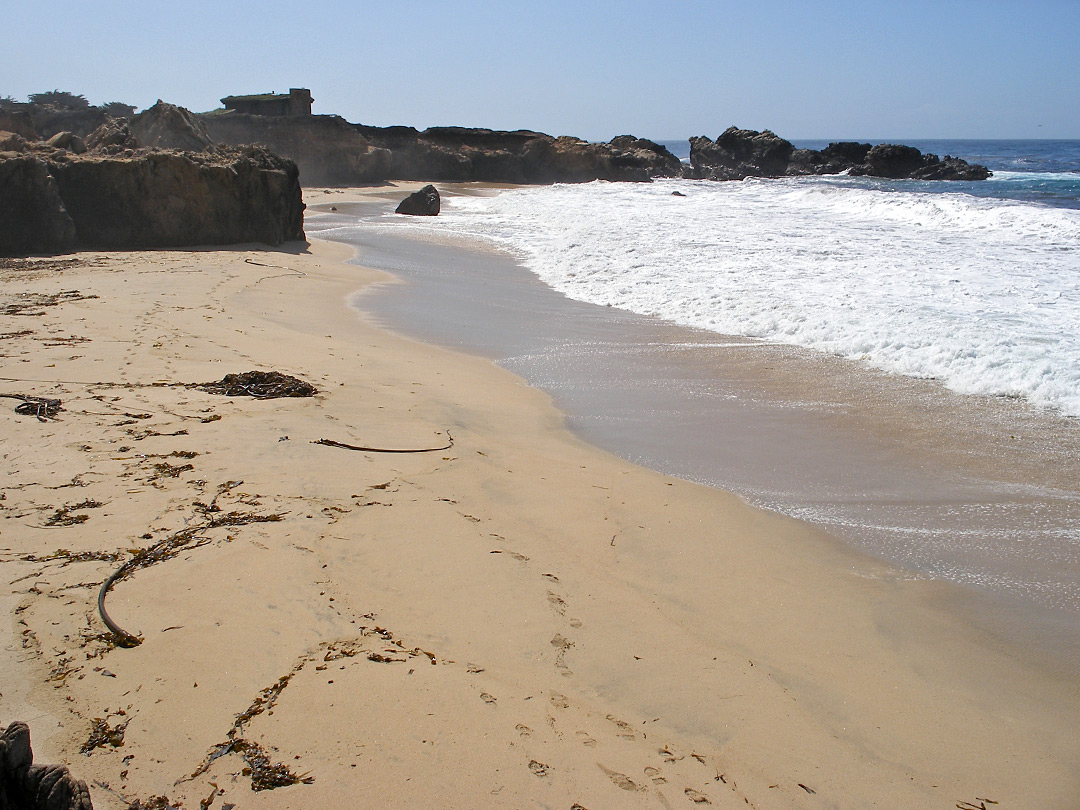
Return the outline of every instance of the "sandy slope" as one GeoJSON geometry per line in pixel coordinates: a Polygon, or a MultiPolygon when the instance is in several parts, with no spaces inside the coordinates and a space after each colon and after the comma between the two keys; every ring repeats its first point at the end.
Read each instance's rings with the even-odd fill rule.
{"type": "Polygon", "coordinates": [[[13,414],[15,400],[1,399],[0,561],[10,622],[0,672],[0,721],[29,720],[39,761],[63,761],[89,783],[98,809],[163,795],[185,807],[573,807],[951,807],[991,799],[1001,808],[1072,808],[1080,794],[1077,685],[1034,671],[949,617],[936,586],[858,557],[803,525],[749,508],[729,495],[649,472],[599,452],[569,435],[548,399],[490,363],[419,344],[366,325],[344,305],[347,294],[380,277],[351,265],[343,247],[317,242],[309,248],[79,254],[66,265],[2,268],[3,341],[0,392],[62,398],[58,422],[13,414]],[[203,382],[251,369],[283,371],[319,386],[314,398],[251,400],[166,384],[203,382]],[[118,583],[107,599],[114,620],[144,640],[131,650],[110,645],[94,606],[99,584],[136,549],[185,539],[171,556],[118,583]],[[311,782],[256,792],[243,753],[258,766],[259,753],[311,782]],[[124,727],[123,744],[81,752],[96,717],[124,727]],[[321,438],[379,449],[440,448],[409,454],[357,451],[312,443],[321,438]]]}

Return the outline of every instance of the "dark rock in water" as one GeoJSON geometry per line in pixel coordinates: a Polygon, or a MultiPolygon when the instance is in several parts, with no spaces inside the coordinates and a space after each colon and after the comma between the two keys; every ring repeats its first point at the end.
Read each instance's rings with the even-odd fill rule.
{"type": "Polygon", "coordinates": [[[990,172],[983,166],[970,164],[958,158],[947,156],[944,161],[932,154],[924,154],[914,147],[881,143],[869,149],[862,164],[850,167],[851,175],[903,179],[938,180],[983,180],[990,176],[990,172]]]}
{"type": "Polygon", "coordinates": [[[18,255],[36,252],[61,252],[74,247],[76,235],[75,226],[61,199],[58,187],[45,161],[31,154],[20,154],[8,159],[0,159],[0,255],[18,255]]]}
{"type": "Polygon", "coordinates": [[[74,777],[65,765],[34,765],[29,728],[24,722],[12,722],[0,737],[0,810],[92,810],[92,802],[86,783],[74,777]]]}
{"type": "Polygon", "coordinates": [[[201,120],[191,112],[183,108],[159,100],[152,107],[133,117],[130,123],[131,134],[141,146],[192,151],[200,151],[212,144],[212,140],[201,120]]]}
{"type": "Polygon", "coordinates": [[[923,155],[918,149],[908,146],[888,144],[881,144],[871,148],[868,152],[862,166],[854,167],[852,173],[871,176],[897,179],[909,177],[923,166],[923,155]]]}
{"type": "Polygon", "coordinates": [[[435,216],[439,214],[441,206],[440,194],[433,185],[426,185],[403,200],[395,210],[395,213],[422,216],[435,216]]]}
{"type": "Polygon", "coordinates": [[[303,204],[296,165],[259,147],[232,148],[211,147],[199,153],[125,148],[115,144],[80,155],[34,143],[26,153],[0,157],[0,256],[38,252],[58,252],[76,247],[114,249],[188,246],[261,242],[273,245],[303,238],[303,204]]]}
{"type": "Polygon", "coordinates": [[[944,180],[983,180],[992,174],[983,166],[969,164],[961,159],[948,156],[943,160],[932,154],[924,154],[914,147],[888,144],[873,146],[865,143],[845,142],[833,143],[821,150],[795,149],[791,143],[768,131],[760,132],[729,127],[715,142],[706,137],[691,138],[691,175],[696,178],[721,180],[742,179],[749,177],[771,177],[836,174],[847,171],[850,175],[903,179],[944,180]]]}
{"type": "Polygon", "coordinates": [[[676,190],[671,192],[671,196],[683,197],[687,196],[685,194],[681,192],[676,190]]]}
{"type": "Polygon", "coordinates": [[[729,127],[715,142],[705,137],[691,138],[691,162],[695,177],[706,179],[742,179],[749,176],[776,177],[785,175],[794,148],[792,144],[769,131],[760,132],[729,127]]]}

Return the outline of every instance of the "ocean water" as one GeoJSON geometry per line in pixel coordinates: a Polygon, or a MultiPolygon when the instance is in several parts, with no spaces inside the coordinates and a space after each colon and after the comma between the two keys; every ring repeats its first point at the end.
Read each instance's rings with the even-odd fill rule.
{"type": "Polygon", "coordinates": [[[649,184],[592,183],[495,191],[470,187],[445,189],[440,218],[411,218],[390,214],[401,194],[388,189],[379,201],[325,210],[306,224],[310,232],[356,245],[360,263],[389,270],[404,282],[358,297],[353,304],[382,323],[425,340],[488,356],[552,395],[582,437],[639,464],[737,493],[753,503],[821,526],[853,547],[897,564],[914,576],[950,582],[993,603],[976,610],[990,628],[1080,670],[1080,154],[1080,142],[920,143],[919,148],[988,163],[997,175],[984,183],[919,183],[836,177],[729,182],[659,181],[649,184]]]}
{"type": "MultiPolygon", "coordinates": [[[[449,197],[438,220],[410,222],[409,229],[483,240],[511,252],[545,283],[573,299],[618,308],[724,334],[801,346],[898,374],[939,380],[956,393],[1017,398],[1068,417],[1080,417],[1080,141],[925,141],[913,143],[921,149],[986,163],[996,174],[981,183],[916,182],[844,177],[804,178],[726,182],[667,180],[644,184],[598,183],[521,188],[490,196],[449,197]]],[[[820,148],[825,142],[796,144],[820,148]]]]}

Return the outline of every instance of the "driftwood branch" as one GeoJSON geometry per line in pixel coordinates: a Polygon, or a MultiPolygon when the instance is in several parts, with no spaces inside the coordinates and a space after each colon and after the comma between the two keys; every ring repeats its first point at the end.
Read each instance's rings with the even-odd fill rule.
{"type": "Polygon", "coordinates": [[[435,452],[448,450],[454,446],[454,441],[449,431],[445,432],[450,442],[444,446],[431,448],[407,449],[400,449],[380,448],[364,446],[360,446],[344,443],[329,439],[322,438],[311,443],[322,445],[341,448],[356,451],[379,453],[396,453],[401,454],[435,452]]]}

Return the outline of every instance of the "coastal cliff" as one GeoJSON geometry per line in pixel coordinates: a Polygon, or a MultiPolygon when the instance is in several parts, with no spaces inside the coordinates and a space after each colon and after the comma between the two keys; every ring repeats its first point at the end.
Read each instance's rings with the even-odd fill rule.
{"type": "Polygon", "coordinates": [[[295,162],[305,185],[360,185],[381,182],[394,175],[391,170],[392,160],[389,151],[371,145],[358,129],[337,115],[299,116],[268,116],[231,112],[201,114],[197,118],[213,141],[220,144],[237,145],[257,143],[295,162]]]}
{"type": "Polygon", "coordinates": [[[66,139],[71,149],[31,142],[11,133],[0,133],[0,206],[6,213],[0,220],[0,255],[63,251],[78,247],[109,248],[163,247],[258,242],[273,244],[303,238],[303,205],[296,164],[259,147],[209,147],[200,152],[130,147],[133,139],[124,126],[103,137],[109,145],[88,151],[80,138],[66,139]]]}
{"type": "Polygon", "coordinates": [[[421,131],[404,126],[378,127],[349,123],[338,116],[265,116],[222,111],[197,116],[214,142],[229,144],[259,143],[297,163],[305,185],[341,185],[378,183],[392,179],[449,182],[482,182],[530,184],[601,181],[647,181],[654,177],[682,177],[683,164],[665,148],[653,142],[625,135],[606,143],[592,143],[573,137],[557,137],[527,130],[509,131],[455,127],[435,127],[421,131]]]}

